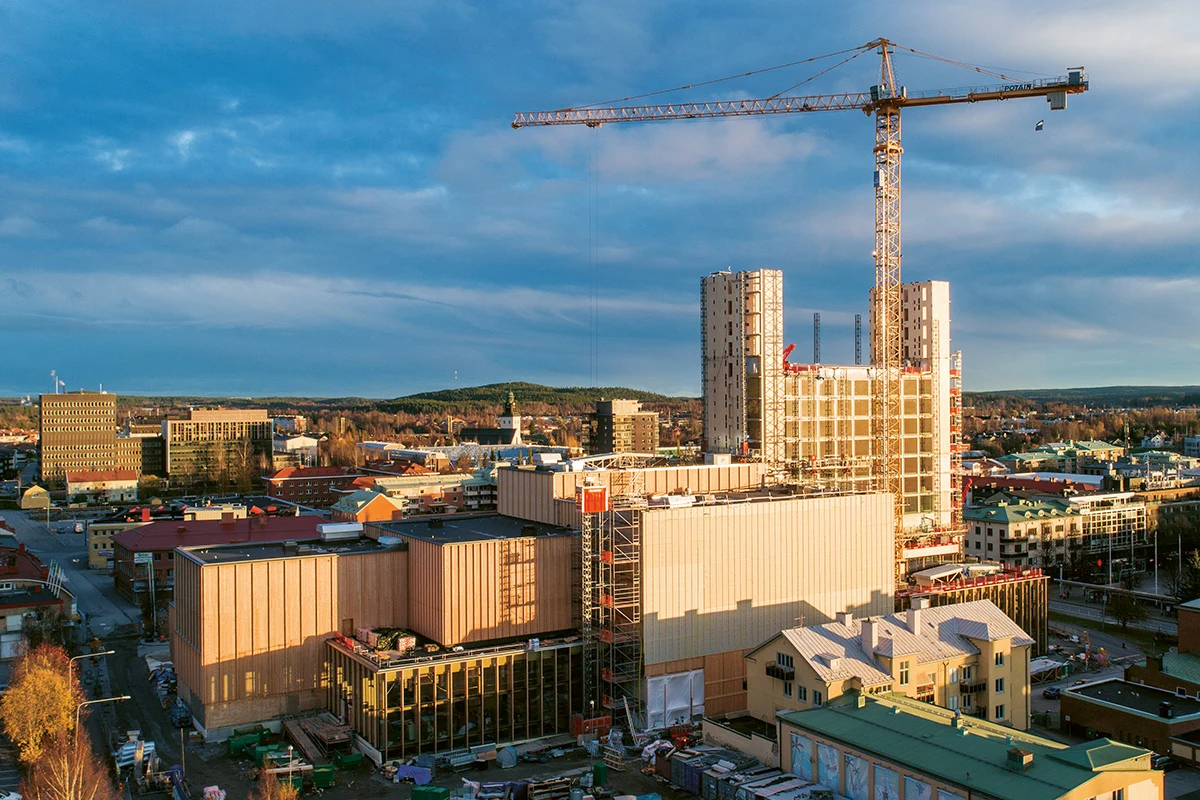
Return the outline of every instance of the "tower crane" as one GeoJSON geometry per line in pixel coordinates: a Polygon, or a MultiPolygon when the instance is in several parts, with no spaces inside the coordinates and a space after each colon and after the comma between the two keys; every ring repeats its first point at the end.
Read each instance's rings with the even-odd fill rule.
{"type": "Polygon", "coordinates": [[[879,38],[845,52],[855,52],[841,64],[872,50],[880,56],[879,82],[867,91],[833,94],[773,96],[769,98],[621,106],[592,106],[515,114],[512,128],[582,124],[594,128],[606,124],[754,116],[857,109],[874,118],[875,282],[871,300],[870,350],[876,376],[872,412],[875,433],[876,487],[893,495],[897,542],[903,529],[902,432],[901,372],[902,360],[901,267],[901,113],[903,109],[1045,96],[1052,111],[1066,109],[1067,95],[1088,91],[1088,80],[1083,67],[1069,68],[1066,76],[1024,81],[982,68],[925,53],[879,38]],[[988,74],[1007,82],[995,85],[913,92],[896,83],[892,52],[903,50],[988,74]]]}

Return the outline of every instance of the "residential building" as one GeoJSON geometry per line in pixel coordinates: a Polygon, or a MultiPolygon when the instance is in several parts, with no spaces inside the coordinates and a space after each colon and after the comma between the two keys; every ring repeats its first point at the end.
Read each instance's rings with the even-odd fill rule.
{"type": "MultiPolygon", "coordinates": [[[[783,347],[783,274],[775,269],[750,272],[719,272],[703,278],[701,288],[705,451],[738,455],[787,469],[804,485],[860,491],[873,490],[876,480],[876,435],[872,408],[879,377],[874,366],[854,365],[793,364],[787,361],[793,346],[783,347]]],[[[914,544],[904,558],[914,569],[957,556],[959,540],[922,546],[924,539],[958,535],[958,471],[953,468],[961,448],[961,369],[958,356],[950,350],[949,284],[940,280],[902,285],[902,353],[905,365],[900,377],[902,405],[904,528],[914,544]]]]}
{"type": "Polygon", "coordinates": [[[114,470],[68,471],[65,476],[67,497],[73,502],[97,503],[106,504],[132,502],[137,501],[139,473],[133,470],[114,469],[114,470]]]}
{"type": "Polygon", "coordinates": [[[1083,539],[1083,513],[1067,500],[1047,497],[1029,500],[998,493],[984,503],[964,508],[963,516],[967,529],[964,539],[964,555],[990,561],[996,561],[1010,567],[1046,567],[1068,563],[1075,549],[1086,545],[1083,539]]]}
{"type": "Polygon", "coordinates": [[[22,494],[19,505],[22,510],[48,510],[51,506],[51,500],[49,492],[45,488],[35,485],[31,486],[22,494]]]}
{"type": "Polygon", "coordinates": [[[590,417],[586,433],[586,449],[591,454],[616,453],[656,453],[659,443],[659,418],[656,412],[642,411],[640,402],[633,400],[602,400],[596,402],[595,411],[590,417]]]}
{"type": "Polygon", "coordinates": [[[465,427],[461,429],[460,440],[466,442],[474,442],[482,445],[505,446],[517,446],[522,444],[522,437],[523,419],[518,410],[513,393],[510,392],[503,413],[498,419],[496,428],[483,428],[465,427]]]}
{"type": "Polygon", "coordinates": [[[232,410],[228,409],[190,410],[188,419],[167,419],[162,422],[162,436],[165,442],[166,473],[175,481],[180,478],[203,478],[212,473],[233,468],[257,471],[261,462],[268,463],[272,448],[272,420],[263,409],[232,410]]]}
{"type": "Polygon", "coordinates": [[[149,553],[148,558],[154,573],[154,590],[170,596],[175,586],[175,548],[190,546],[210,546],[233,543],[272,543],[316,538],[317,526],[325,520],[309,516],[235,518],[235,511],[224,511],[221,519],[180,520],[160,520],[112,535],[113,554],[112,562],[115,587],[119,594],[134,602],[139,602],[141,595],[149,590],[150,566],[135,561],[135,554],[149,553]]]}
{"type": "Polygon", "coordinates": [[[1044,443],[1030,451],[1002,456],[999,460],[1009,466],[1009,470],[1014,473],[1039,472],[1079,473],[1100,470],[1109,462],[1115,461],[1124,454],[1124,447],[1101,441],[1090,440],[1086,441],[1076,441],[1044,443]]]}
{"type": "Polygon", "coordinates": [[[927,598],[916,598],[906,612],[859,620],[843,612],[834,623],[786,629],[746,654],[749,712],[760,720],[773,721],[779,712],[818,707],[851,691],[869,694],[896,692],[918,700],[1025,730],[1030,722],[1029,663],[1034,640],[990,601],[982,600],[932,608],[927,598]]]}
{"type": "Polygon", "coordinates": [[[357,522],[362,523],[398,520],[402,518],[407,504],[404,500],[393,498],[384,493],[370,490],[357,490],[340,498],[331,507],[331,519],[336,522],[357,522]]]}
{"type": "Polygon", "coordinates": [[[112,536],[127,530],[149,524],[152,520],[147,508],[144,515],[118,515],[113,518],[89,522],[86,529],[86,544],[88,555],[88,565],[90,569],[105,571],[110,568],[113,554],[112,536]]]}
{"type": "Polygon", "coordinates": [[[61,574],[56,575],[22,544],[15,547],[0,546],[0,616],[3,620],[3,626],[0,630],[0,660],[16,659],[26,651],[26,625],[54,624],[48,615],[70,620],[76,616],[75,598],[65,587],[61,574]]]}
{"type": "Polygon", "coordinates": [[[40,396],[40,413],[39,426],[41,479],[44,484],[62,485],[68,471],[109,470],[114,468],[116,461],[116,396],[107,392],[82,392],[66,394],[44,394],[40,396]]]}
{"type": "Polygon", "coordinates": [[[406,514],[427,514],[450,513],[461,511],[486,511],[495,510],[497,502],[497,489],[496,466],[480,468],[473,473],[391,476],[377,475],[374,480],[374,490],[400,501],[406,514]]]}
{"type": "Polygon", "coordinates": [[[851,694],[818,708],[782,713],[779,718],[780,769],[802,780],[819,784],[838,796],[855,799],[958,800],[985,798],[996,800],[1163,800],[1163,772],[1152,768],[1150,750],[1104,739],[1069,745],[898,696],[851,694]]]}
{"type": "Polygon", "coordinates": [[[1200,458],[1200,436],[1185,437],[1182,443],[1184,456],[1200,458]]]}
{"type": "Polygon", "coordinates": [[[1152,546],[1148,531],[1146,502],[1132,492],[1106,492],[1072,496],[1069,500],[1072,508],[1078,510],[1082,518],[1083,545],[1090,558],[1094,556],[1102,562],[1110,583],[1119,578],[1123,569],[1138,569],[1138,551],[1145,555],[1152,546]]]}
{"type": "Polygon", "coordinates": [[[311,507],[324,508],[331,506],[348,493],[354,490],[354,484],[357,479],[364,477],[363,473],[354,469],[339,467],[287,467],[276,472],[265,480],[268,494],[285,501],[311,507]]]}
{"type": "Polygon", "coordinates": [[[301,434],[306,432],[308,422],[306,417],[302,415],[294,415],[292,416],[277,416],[273,418],[273,425],[275,430],[281,432],[301,434]]]}
{"type": "Polygon", "coordinates": [[[1143,661],[1127,666],[1123,677],[1127,682],[1153,686],[1180,696],[1190,696],[1200,700],[1200,600],[1192,600],[1176,606],[1177,617],[1178,645],[1164,653],[1147,655],[1143,661]]]}

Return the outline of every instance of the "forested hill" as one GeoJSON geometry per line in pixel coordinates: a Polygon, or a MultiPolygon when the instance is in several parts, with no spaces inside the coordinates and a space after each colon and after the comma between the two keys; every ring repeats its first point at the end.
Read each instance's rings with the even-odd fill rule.
{"type": "Polygon", "coordinates": [[[525,382],[507,382],[467,388],[443,390],[416,394],[378,403],[379,410],[389,412],[428,413],[448,409],[479,409],[501,405],[506,402],[511,391],[518,406],[539,404],[560,408],[581,408],[594,405],[597,399],[628,399],[651,403],[675,403],[686,402],[696,398],[677,398],[625,387],[553,387],[525,382]]]}
{"type": "Polygon", "coordinates": [[[964,392],[964,404],[976,405],[1007,398],[1016,398],[1042,403],[1055,402],[1096,407],[1139,407],[1194,405],[1200,404],[1200,386],[1112,386],[1057,389],[1017,390],[1006,390],[990,392],[964,392]]]}

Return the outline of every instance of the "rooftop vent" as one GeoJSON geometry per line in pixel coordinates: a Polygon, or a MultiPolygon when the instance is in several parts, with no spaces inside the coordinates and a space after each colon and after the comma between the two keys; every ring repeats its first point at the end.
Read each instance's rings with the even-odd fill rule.
{"type": "Polygon", "coordinates": [[[443,521],[439,519],[430,519],[428,522],[428,528],[433,529],[438,529],[443,527],[443,521]]]}
{"type": "Polygon", "coordinates": [[[537,526],[530,524],[522,525],[521,532],[524,535],[536,535],[538,531],[537,526]]]}
{"type": "Polygon", "coordinates": [[[1007,751],[1007,763],[1010,768],[1023,772],[1028,771],[1033,764],[1034,754],[1030,751],[1023,750],[1017,747],[1013,747],[1007,751]]]}

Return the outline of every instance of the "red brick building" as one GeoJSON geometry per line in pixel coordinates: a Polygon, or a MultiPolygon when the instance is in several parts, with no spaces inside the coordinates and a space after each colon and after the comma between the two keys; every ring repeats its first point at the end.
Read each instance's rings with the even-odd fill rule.
{"type": "Polygon", "coordinates": [[[24,627],[28,616],[51,610],[72,618],[76,612],[74,598],[66,589],[55,585],[48,568],[22,544],[17,547],[0,547],[0,639],[0,660],[15,658],[21,654],[26,640],[24,627]]]}
{"type": "Polygon", "coordinates": [[[319,538],[317,526],[326,521],[320,517],[312,516],[269,517],[264,515],[233,520],[230,515],[224,520],[162,520],[121,532],[112,537],[113,552],[112,561],[115,588],[126,598],[138,603],[141,594],[149,589],[149,573],[146,565],[133,563],[135,553],[150,553],[154,570],[156,594],[165,591],[169,597],[174,589],[174,549],[183,546],[207,546],[242,543],[271,543],[319,538]]]}
{"type": "Polygon", "coordinates": [[[355,489],[354,483],[356,479],[363,477],[362,473],[347,468],[337,467],[289,467],[280,470],[266,479],[268,494],[276,498],[300,505],[324,508],[331,506],[343,495],[355,489]]]}

